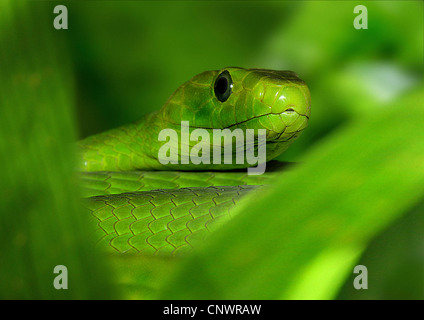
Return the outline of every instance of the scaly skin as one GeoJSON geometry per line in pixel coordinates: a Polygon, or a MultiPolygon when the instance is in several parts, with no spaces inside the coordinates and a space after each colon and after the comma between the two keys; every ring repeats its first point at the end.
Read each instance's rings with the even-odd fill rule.
{"type": "Polygon", "coordinates": [[[261,185],[270,184],[281,172],[292,164],[275,161],[272,161],[267,164],[267,170],[266,174],[258,175],[249,175],[246,170],[240,171],[194,171],[190,172],[174,171],[137,171],[115,172],[111,171],[91,172],[86,172],[81,174],[81,178],[83,189],[83,197],[90,197],[99,195],[118,194],[128,192],[147,191],[157,189],[175,189],[193,187],[226,186],[253,185],[261,185]]]}
{"type": "MultiPolygon", "coordinates": [[[[159,148],[166,142],[158,140],[159,132],[164,129],[174,129],[180,135],[181,121],[189,121],[190,133],[197,128],[203,128],[213,137],[212,129],[255,129],[255,155],[257,151],[258,129],[266,129],[266,161],[271,160],[283,152],[300,134],[307,125],[310,115],[310,95],[306,84],[292,72],[257,69],[231,68],[203,72],[182,85],[174,92],[161,109],[144,117],[139,121],[87,138],[79,143],[81,153],[80,170],[86,172],[82,180],[87,195],[102,195],[85,199],[84,204],[94,218],[99,234],[99,245],[121,252],[134,252],[150,254],[182,252],[193,246],[196,238],[203,238],[218,217],[227,217],[238,200],[253,189],[257,191],[262,188],[239,186],[247,184],[268,184],[271,178],[267,174],[260,176],[247,176],[246,172],[215,171],[245,168],[250,164],[236,164],[235,143],[232,149],[232,164],[195,163],[181,164],[181,159],[187,156],[183,148],[174,145],[178,153],[178,164],[161,164],[158,159],[159,148]],[[215,80],[225,69],[230,75],[233,82],[232,92],[226,101],[220,102],[214,89],[215,80]],[[160,169],[167,172],[153,172],[160,169]],[[201,170],[210,172],[194,172],[201,170]],[[155,189],[165,190],[148,191],[155,189]]],[[[190,148],[196,145],[198,141],[189,141],[190,148]]],[[[211,151],[214,145],[210,142],[211,151]]]]}
{"type": "Polygon", "coordinates": [[[209,232],[215,229],[222,222],[230,217],[231,210],[242,197],[249,193],[256,192],[257,186],[229,186],[225,187],[190,188],[157,190],[148,192],[126,193],[116,195],[100,196],[84,199],[83,205],[90,211],[98,227],[97,232],[98,245],[109,251],[124,253],[159,254],[179,254],[185,252],[206,238],[209,232]]]}

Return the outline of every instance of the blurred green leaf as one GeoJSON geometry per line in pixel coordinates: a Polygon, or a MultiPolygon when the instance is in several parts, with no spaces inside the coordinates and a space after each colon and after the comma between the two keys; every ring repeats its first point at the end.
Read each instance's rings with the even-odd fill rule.
{"type": "Polygon", "coordinates": [[[424,228],[424,202],[422,202],[405,215],[398,221],[385,230],[374,239],[364,253],[358,263],[367,267],[368,271],[368,290],[356,290],[352,285],[354,278],[358,274],[353,274],[348,278],[337,299],[358,299],[362,300],[367,299],[417,299],[424,300],[424,258],[423,254],[424,240],[423,232],[424,228]]]}
{"type": "Polygon", "coordinates": [[[0,148],[2,163],[0,186],[2,197],[0,205],[0,280],[1,286],[0,297],[4,299],[61,299],[108,298],[111,293],[104,260],[93,249],[90,241],[87,218],[83,216],[78,203],[79,195],[75,188],[73,144],[76,138],[74,125],[73,104],[73,91],[68,59],[59,35],[53,33],[52,16],[47,15],[53,12],[51,5],[32,5],[26,1],[2,1],[0,40],[2,44],[0,51],[1,70],[0,75],[0,148]],[[53,273],[55,265],[65,265],[68,270],[68,290],[58,290],[53,287],[53,280],[58,274],[53,273]]]}
{"type": "Polygon", "coordinates": [[[161,297],[169,299],[273,299],[280,298],[325,299],[334,298],[341,283],[353,269],[354,262],[373,237],[417,203],[424,195],[424,133],[422,126],[424,112],[419,103],[424,98],[421,90],[399,102],[396,108],[390,108],[376,116],[356,121],[335,133],[308,153],[303,164],[281,176],[275,187],[264,193],[262,199],[247,199],[238,208],[238,215],[227,225],[214,235],[212,241],[187,260],[173,280],[164,287],[161,297]]]}

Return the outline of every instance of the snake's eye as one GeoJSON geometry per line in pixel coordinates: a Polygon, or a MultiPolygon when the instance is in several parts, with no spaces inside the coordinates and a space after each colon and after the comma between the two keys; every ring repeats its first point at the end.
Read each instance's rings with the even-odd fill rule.
{"type": "Polygon", "coordinates": [[[223,71],[217,78],[215,81],[214,87],[214,91],[216,96],[219,101],[224,102],[228,99],[232,92],[233,84],[232,79],[228,71],[223,71]]]}

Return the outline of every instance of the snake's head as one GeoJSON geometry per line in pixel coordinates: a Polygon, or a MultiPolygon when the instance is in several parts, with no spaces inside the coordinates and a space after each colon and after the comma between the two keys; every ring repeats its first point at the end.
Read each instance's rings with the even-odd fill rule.
{"type": "Polygon", "coordinates": [[[189,121],[190,128],[225,129],[255,129],[256,133],[260,129],[266,129],[267,155],[267,160],[271,159],[287,149],[290,144],[294,141],[307,126],[311,111],[311,102],[310,93],[306,84],[293,71],[280,71],[261,69],[246,69],[234,67],[229,67],[219,70],[204,72],[194,77],[179,88],[169,99],[160,112],[163,118],[169,123],[178,124],[182,121],[189,121]]]}

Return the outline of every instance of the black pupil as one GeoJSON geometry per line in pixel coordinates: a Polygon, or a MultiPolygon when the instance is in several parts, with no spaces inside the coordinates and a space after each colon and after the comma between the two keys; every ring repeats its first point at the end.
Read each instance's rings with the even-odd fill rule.
{"type": "Polygon", "coordinates": [[[214,91],[217,99],[221,102],[225,102],[230,96],[232,92],[233,83],[230,75],[228,71],[223,71],[217,78],[215,81],[214,87],[214,91]]]}
{"type": "Polygon", "coordinates": [[[217,93],[222,95],[223,94],[227,91],[228,85],[228,80],[224,77],[222,77],[218,79],[216,86],[216,91],[217,93]]]}

